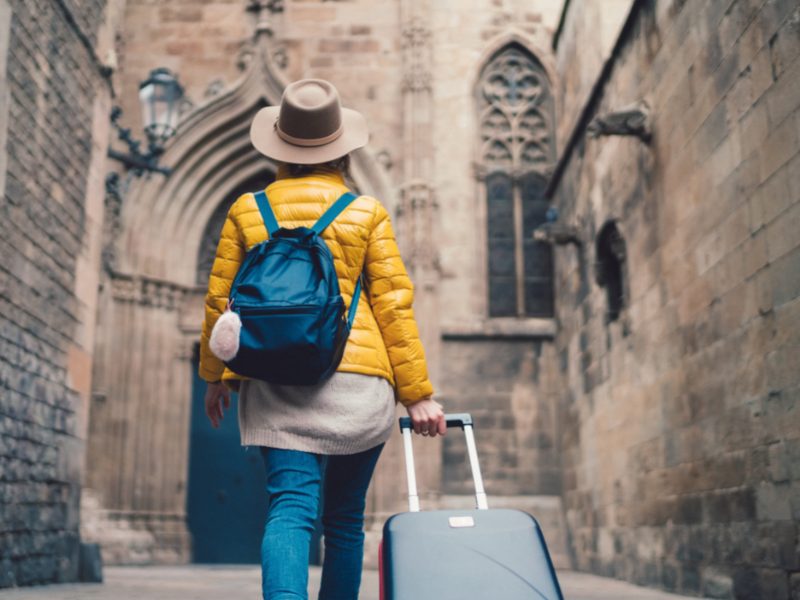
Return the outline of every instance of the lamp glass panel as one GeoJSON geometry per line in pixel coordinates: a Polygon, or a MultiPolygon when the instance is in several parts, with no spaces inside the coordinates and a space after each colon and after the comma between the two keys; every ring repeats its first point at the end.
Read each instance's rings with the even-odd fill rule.
{"type": "Polygon", "coordinates": [[[177,126],[178,116],[177,105],[182,95],[182,89],[173,76],[169,72],[152,72],[145,85],[140,88],[140,98],[143,109],[145,130],[153,141],[160,145],[173,135],[177,126]]]}

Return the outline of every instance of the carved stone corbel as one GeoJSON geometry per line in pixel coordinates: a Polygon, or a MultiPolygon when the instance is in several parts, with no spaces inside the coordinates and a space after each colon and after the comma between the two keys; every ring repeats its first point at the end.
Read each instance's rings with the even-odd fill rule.
{"type": "Polygon", "coordinates": [[[611,112],[597,116],[590,122],[587,128],[588,134],[593,138],[606,135],[636,136],[646,143],[650,141],[652,134],[650,123],[649,106],[644,100],[611,112]]]}
{"type": "Polygon", "coordinates": [[[560,245],[573,244],[579,248],[583,246],[583,242],[578,227],[556,222],[542,224],[533,231],[533,238],[537,241],[543,241],[555,245],[560,245]]]}

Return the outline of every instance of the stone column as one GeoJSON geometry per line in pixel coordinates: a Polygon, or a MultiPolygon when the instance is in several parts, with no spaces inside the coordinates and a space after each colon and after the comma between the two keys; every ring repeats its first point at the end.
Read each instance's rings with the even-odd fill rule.
{"type": "MultiPolygon", "coordinates": [[[[415,287],[414,310],[428,362],[429,373],[437,390],[440,334],[437,302],[439,271],[437,244],[437,227],[438,215],[433,184],[432,95],[432,78],[430,68],[432,58],[428,0],[402,0],[400,4],[402,29],[403,72],[402,81],[404,129],[402,151],[402,179],[399,202],[394,223],[403,258],[415,287]]],[[[380,528],[388,515],[407,510],[405,468],[400,435],[394,435],[387,446],[376,473],[368,506],[372,519],[372,532],[368,534],[366,564],[373,564],[377,554],[369,548],[379,535],[380,528]]],[[[415,437],[417,481],[422,504],[430,508],[437,504],[441,477],[441,441],[415,437]]],[[[405,416],[405,409],[398,406],[398,416],[405,416]]]]}

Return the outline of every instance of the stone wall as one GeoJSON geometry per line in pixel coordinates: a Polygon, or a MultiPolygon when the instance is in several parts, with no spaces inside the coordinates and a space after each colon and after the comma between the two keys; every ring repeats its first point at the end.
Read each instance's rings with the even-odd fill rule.
{"type": "Polygon", "coordinates": [[[577,568],[683,592],[729,598],[795,598],[799,587],[798,520],[800,516],[800,409],[800,136],[800,8],[791,0],[687,2],[650,0],[634,4],[633,17],[613,55],[613,65],[589,116],[609,112],[644,98],[651,106],[653,138],[649,145],[634,137],[586,138],[584,121],[554,191],[562,222],[578,226],[584,247],[565,246],[556,252],[558,331],[557,345],[567,386],[560,407],[564,499],[577,568]],[[609,321],[606,291],[595,282],[596,235],[612,219],[625,240],[625,307],[617,320],[609,321]]]}
{"type": "Polygon", "coordinates": [[[633,0],[605,0],[598,2],[591,0],[566,0],[559,25],[552,41],[557,49],[556,58],[560,93],[556,95],[558,119],[557,135],[559,148],[563,148],[572,129],[580,117],[581,110],[588,99],[590,93],[619,36],[621,28],[633,4],[633,0]]]}
{"type": "Polygon", "coordinates": [[[5,66],[4,105],[1,120],[4,186],[0,225],[0,367],[0,553],[0,587],[77,579],[79,541],[78,524],[90,377],[105,158],[107,144],[110,89],[101,72],[100,54],[109,47],[110,36],[104,22],[106,0],[79,3],[36,0],[0,5],[0,58],[5,66]]]}
{"type": "MultiPolygon", "coordinates": [[[[399,11],[395,0],[343,2],[339,3],[320,0],[290,0],[278,3],[262,2],[262,12],[273,30],[271,46],[276,63],[282,67],[287,82],[302,78],[319,77],[332,81],[340,91],[343,104],[364,112],[371,129],[371,147],[375,152],[386,151],[388,160],[399,161],[401,134],[399,11]],[[283,7],[274,13],[266,7],[270,4],[283,7]]],[[[120,45],[122,123],[136,131],[141,131],[141,118],[137,92],[139,84],[154,67],[167,67],[177,74],[188,98],[195,106],[206,102],[234,83],[241,75],[237,63],[255,29],[256,17],[245,0],[214,0],[210,2],[154,3],[147,0],[127,0],[123,33],[120,45]]]]}
{"type": "MultiPolygon", "coordinates": [[[[481,70],[494,54],[512,42],[527,48],[545,68],[555,89],[555,74],[550,42],[558,20],[557,5],[547,2],[477,1],[434,2],[432,13],[435,167],[435,185],[442,227],[439,245],[442,275],[438,300],[442,306],[441,393],[447,411],[454,412],[471,411],[476,419],[476,436],[489,495],[558,494],[558,462],[554,445],[555,426],[551,391],[539,381],[540,370],[550,368],[551,323],[533,319],[523,323],[493,323],[488,314],[485,190],[477,161],[481,135],[476,90],[481,70]]],[[[445,493],[473,493],[462,436],[455,432],[444,440],[442,487],[445,493]]]]}

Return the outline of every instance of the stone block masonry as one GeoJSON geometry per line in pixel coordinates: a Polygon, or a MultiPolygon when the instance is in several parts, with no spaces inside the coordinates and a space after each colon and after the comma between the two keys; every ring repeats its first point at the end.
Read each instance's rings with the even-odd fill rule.
{"type": "Polygon", "coordinates": [[[77,1],[32,0],[10,4],[3,12],[9,17],[3,25],[8,44],[0,45],[6,70],[7,114],[0,114],[0,126],[8,142],[3,144],[4,194],[0,207],[0,443],[0,588],[77,579],[79,543],[78,518],[83,452],[80,425],[82,405],[88,386],[84,376],[88,369],[79,343],[81,327],[93,327],[94,312],[84,310],[84,294],[76,289],[76,279],[86,254],[89,220],[96,218],[87,211],[93,152],[96,97],[105,88],[92,53],[104,18],[105,0],[77,1]]]}
{"type": "MultiPolygon", "coordinates": [[[[800,435],[800,186],[797,182],[800,163],[800,37],[800,6],[788,0],[635,3],[631,27],[624,32],[596,109],[600,115],[644,98],[652,107],[654,137],[649,146],[634,138],[601,138],[577,144],[553,197],[566,223],[585,223],[589,241],[607,220],[614,219],[626,242],[627,306],[618,322],[607,322],[604,291],[589,281],[588,296],[568,287],[570,273],[560,273],[558,317],[563,325],[556,342],[564,356],[568,390],[560,415],[565,509],[577,567],[675,591],[721,598],[795,598],[799,570],[797,476],[792,460],[800,435]]],[[[584,258],[596,261],[591,241],[584,258]]],[[[560,250],[555,260],[566,261],[569,250],[560,250]]]]}

